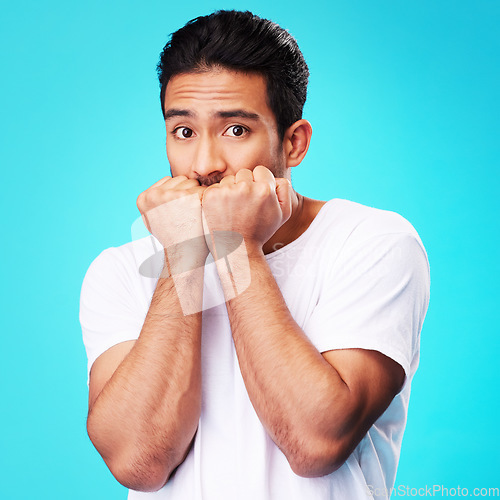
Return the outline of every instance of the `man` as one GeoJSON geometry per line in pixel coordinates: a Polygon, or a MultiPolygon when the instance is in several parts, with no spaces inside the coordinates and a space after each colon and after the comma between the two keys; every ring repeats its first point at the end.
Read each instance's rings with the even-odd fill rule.
{"type": "Polygon", "coordinates": [[[159,180],[138,197],[137,205],[152,236],[105,251],[92,263],[83,283],[80,318],[89,361],[89,436],[117,480],[130,488],[129,499],[153,495],[170,499],[355,499],[375,492],[381,497],[394,485],[412,378],[419,359],[419,337],[428,302],[429,277],[426,253],[413,227],[398,215],[343,200],[318,201],[296,194],[290,183],[290,169],[299,165],[307,152],[313,129],[302,117],[309,69],[293,38],[279,26],[248,13],[223,11],[193,20],[174,34],[162,53],[159,68],[162,108],[166,126],[166,147],[172,175],[159,180]]]}

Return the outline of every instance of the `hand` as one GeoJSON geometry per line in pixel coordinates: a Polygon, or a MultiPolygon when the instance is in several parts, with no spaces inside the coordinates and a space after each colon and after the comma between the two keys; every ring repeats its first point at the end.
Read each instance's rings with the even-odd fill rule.
{"type": "Polygon", "coordinates": [[[200,186],[197,180],[181,176],[172,177],[166,176],[139,195],[137,199],[137,205],[147,228],[162,244],[168,257],[170,266],[175,265],[179,271],[198,266],[203,264],[208,252],[203,235],[203,228],[201,216],[201,199],[206,187],[200,186]]]}
{"type": "Polygon", "coordinates": [[[219,184],[214,184],[206,189],[203,194],[202,200],[203,222],[210,250],[214,254],[213,239],[220,235],[231,235],[236,233],[239,238],[243,238],[248,251],[262,251],[262,247],[290,216],[292,211],[291,196],[292,190],[290,182],[286,179],[280,178],[276,179],[270,170],[263,166],[257,166],[254,170],[242,169],[234,176],[225,176],[219,184]]]}

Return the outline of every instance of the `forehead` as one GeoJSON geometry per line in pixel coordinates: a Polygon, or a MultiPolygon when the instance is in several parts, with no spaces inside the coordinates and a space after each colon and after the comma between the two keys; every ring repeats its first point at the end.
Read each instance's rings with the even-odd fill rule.
{"type": "Polygon", "coordinates": [[[222,111],[226,109],[243,109],[259,114],[264,118],[269,116],[274,117],[267,101],[267,90],[265,78],[259,74],[239,72],[222,69],[214,69],[199,73],[186,73],[173,76],[168,83],[165,93],[164,107],[166,112],[171,108],[176,108],[192,110],[197,112],[210,111],[222,111]]]}

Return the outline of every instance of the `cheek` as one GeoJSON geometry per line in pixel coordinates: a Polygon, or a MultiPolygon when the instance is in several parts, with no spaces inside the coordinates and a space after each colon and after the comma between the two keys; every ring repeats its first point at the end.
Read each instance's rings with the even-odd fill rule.
{"type": "Polygon", "coordinates": [[[276,151],[274,150],[266,137],[256,137],[255,139],[248,141],[244,144],[236,144],[226,150],[227,158],[233,169],[238,170],[243,169],[241,168],[251,169],[260,164],[267,166],[270,166],[276,162],[276,151]]]}
{"type": "Polygon", "coordinates": [[[170,144],[167,141],[167,158],[172,172],[172,176],[183,175],[189,176],[189,172],[191,163],[189,156],[189,152],[185,150],[181,151],[175,144],[170,144]]]}

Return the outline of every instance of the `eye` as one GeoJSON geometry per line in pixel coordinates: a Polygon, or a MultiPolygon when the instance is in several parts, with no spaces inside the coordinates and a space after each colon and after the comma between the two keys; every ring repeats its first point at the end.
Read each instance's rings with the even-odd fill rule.
{"type": "Polygon", "coordinates": [[[230,127],[225,131],[224,135],[227,135],[231,137],[240,137],[248,133],[248,129],[240,125],[234,125],[230,127]]]}
{"type": "Polygon", "coordinates": [[[175,137],[179,139],[187,139],[192,138],[194,134],[193,130],[187,127],[178,127],[172,132],[175,137]]]}

